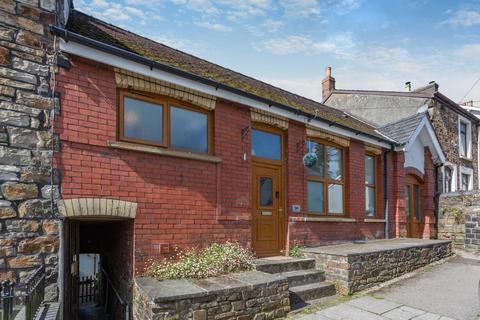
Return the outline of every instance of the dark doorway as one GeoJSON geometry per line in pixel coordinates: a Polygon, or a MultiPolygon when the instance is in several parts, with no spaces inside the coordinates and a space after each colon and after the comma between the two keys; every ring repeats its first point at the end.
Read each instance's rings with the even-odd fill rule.
{"type": "Polygon", "coordinates": [[[113,219],[109,220],[89,219],[66,219],[64,229],[64,319],[80,320],[113,319],[130,319],[131,286],[133,274],[133,219],[113,219]]]}

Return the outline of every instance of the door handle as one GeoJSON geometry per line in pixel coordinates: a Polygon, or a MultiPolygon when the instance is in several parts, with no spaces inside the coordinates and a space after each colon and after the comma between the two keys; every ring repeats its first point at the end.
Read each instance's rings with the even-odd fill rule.
{"type": "Polygon", "coordinates": [[[275,196],[278,200],[279,196],[279,191],[276,191],[275,194],[275,196]]]}

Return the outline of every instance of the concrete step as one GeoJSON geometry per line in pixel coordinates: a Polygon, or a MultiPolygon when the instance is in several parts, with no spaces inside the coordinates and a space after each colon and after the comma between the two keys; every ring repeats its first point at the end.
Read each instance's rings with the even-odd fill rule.
{"type": "Polygon", "coordinates": [[[336,290],[334,285],[330,283],[326,282],[321,282],[319,283],[313,283],[294,287],[290,287],[290,303],[292,306],[296,305],[300,305],[312,300],[332,296],[336,294],[336,290]]]}
{"type": "Polygon", "coordinates": [[[315,283],[319,283],[325,281],[325,276],[323,271],[312,269],[308,270],[300,270],[292,271],[281,273],[281,275],[287,278],[290,287],[300,286],[303,285],[315,283]]]}
{"type": "Polygon", "coordinates": [[[277,258],[265,258],[257,259],[255,263],[257,270],[268,273],[282,273],[301,270],[314,269],[315,267],[315,260],[310,258],[301,258],[301,259],[285,257],[279,257],[277,258]]]}

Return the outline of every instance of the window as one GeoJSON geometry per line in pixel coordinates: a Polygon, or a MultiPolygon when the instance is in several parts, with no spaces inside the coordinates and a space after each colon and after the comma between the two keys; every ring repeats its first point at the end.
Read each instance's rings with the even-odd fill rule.
{"type": "Polygon", "coordinates": [[[310,213],[330,215],[344,215],[344,153],[343,149],[328,144],[307,140],[308,152],[316,156],[316,161],[311,166],[307,167],[307,200],[308,210],[310,213]]]}
{"type": "Polygon", "coordinates": [[[473,190],[473,169],[471,168],[460,166],[459,175],[460,183],[460,187],[462,191],[466,191],[473,190]]]}
{"type": "Polygon", "coordinates": [[[446,162],[442,168],[443,180],[443,191],[444,193],[455,192],[457,188],[457,166],[449,162],[446,162]]]}
{"type": "Polygon", "coordinates": [[[444,168],[444,192],[448,193],[451,192],[452,192],[452,173],[453,173],[451,168],[447,166],[447,167],[444,168]]]}
{"type": "Polygon", "coordinates": [[[460,116],[459,115],[458,130],[458,139],[459,153],[460,157],[467,158],[471,158],[471,148],[472,150],[471,141],[471,122],[465,118],[460,116]]]}
{"type": "Polygon", "coordinates": [[[275,160],[281,160],[282,156],[282,148],[281,135],[268,132],[256,129],[252,129],[252,156],[263,158],[275,160]]]}
{"type": "Polygon", "coordinates": [[[125,141],[139,143],[203,153],[209,153],[210,125],[210,114],[206,111],[189,106],[172,99],[161,97],[147,97],[128,92],[120,91],[120,112],[119,139],[125,141]]]}
{"type": "Polygon", "coordinates": [[[366,212],[366,216],[370,217],[374,217],[376,214],[376,163],[375,165],[376,159],[374,156],[366,155],[365,158],[365,196],[366,212]]]}

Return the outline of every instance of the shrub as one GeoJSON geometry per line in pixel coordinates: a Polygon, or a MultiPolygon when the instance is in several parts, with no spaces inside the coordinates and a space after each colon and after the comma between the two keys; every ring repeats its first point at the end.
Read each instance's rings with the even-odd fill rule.
{"type": "Polygon", "coordinates": [[[290,248],[289,252],[289,256],[292,257],[299,258],[303,258],[304,256],[304,255],[297,243],[294,243],[290,248]]]}
{"type": "Polygon", "coordinates": [[[213,243],[201,250],[197,248],[190,249],[179,253],[175,256],[167,260],[161,261],[154,261],[146,268],[145,275],[155,278],[159,280],[168,279],[195,278],[204,278],[217,276],[234,272],[253,270],[254,257],[251,251],[248,250],[236,243],[227,242],[225,243],[213,243]]]}

